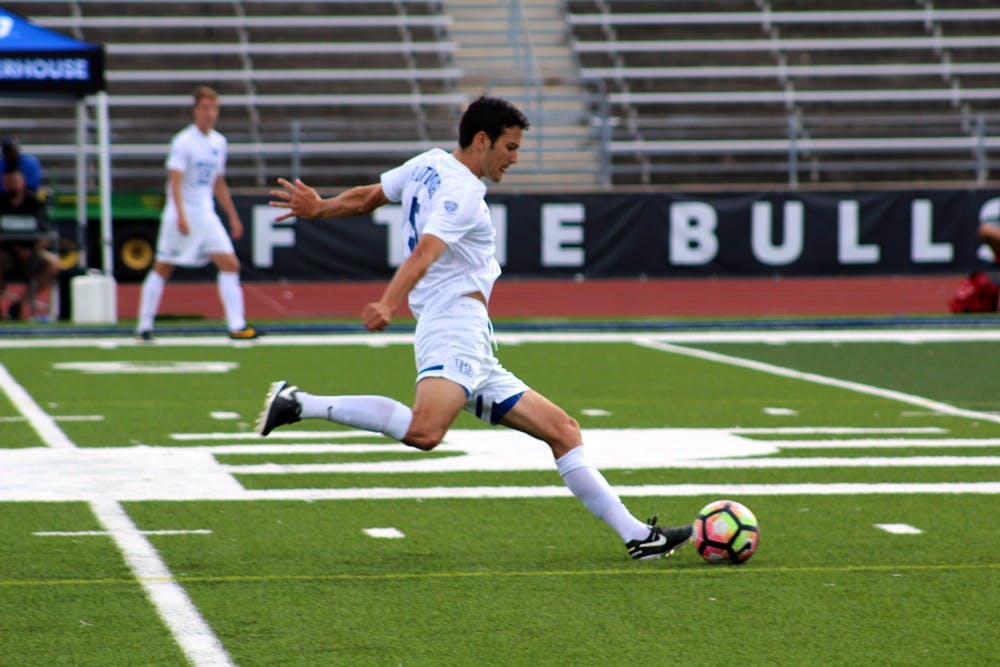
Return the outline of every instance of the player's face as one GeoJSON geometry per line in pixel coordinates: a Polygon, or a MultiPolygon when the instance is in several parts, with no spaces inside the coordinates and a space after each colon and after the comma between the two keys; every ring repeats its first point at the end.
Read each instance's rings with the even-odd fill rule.
{"type": "Polygon", "coordinates": [[[483,175],[493,182],[499,183],[507,169],[518,161],[518,148],[519,150],[523,132],[522,128],[516,126],[507,128],[490,147],[487,136],[486,141],[487,149],[483,154],[481,160],[481,167],[483,175]]]}
{"type": "Polygon", "coordinates": [[[218,100],[202,97],[193,108],[192,114],[195,125],[204,132],[213,129],[219,114],[219,104],[218,100]]]}

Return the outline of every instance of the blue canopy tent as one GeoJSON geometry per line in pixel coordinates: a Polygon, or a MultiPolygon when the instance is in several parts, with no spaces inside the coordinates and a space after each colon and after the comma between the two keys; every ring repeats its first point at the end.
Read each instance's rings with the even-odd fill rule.
{"type": "MultiPolygon", "coordinates": [[[[104,75],[104,50],[102,45],[87,43],[34,24],[24,17],[0,6],[0,96],[24,98],[26,103],[39,98],[61,100],[76,104],[76,156],[77,220],[81,230],[86,230],[86,210],[87,157],[94,154],[97,158],[99,190],[103,268],[107,276],[113,275],[111,225],[110,127],[104,75]],[[96,110],[97,130],[95,146],[87,141],[88,109],[92,105],[96,110]]],[[[83,253],[83,265],[87,263],[83,253]]]]}

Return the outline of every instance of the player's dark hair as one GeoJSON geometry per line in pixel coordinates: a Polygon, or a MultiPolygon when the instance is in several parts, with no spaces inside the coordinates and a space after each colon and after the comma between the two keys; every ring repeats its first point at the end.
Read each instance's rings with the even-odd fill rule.
{"type": "Polygon", "coordinates": [[[470,146],[475,136],[481,131],[485,132],[490,139],[491,145],[509,128],[518,127],[526,131],[529,127],[529,123],[524,114],[511,103],[500,98],[481,96],[469,105],[461,118],[459,126],[459,147],[464,148],[470,146]]]}

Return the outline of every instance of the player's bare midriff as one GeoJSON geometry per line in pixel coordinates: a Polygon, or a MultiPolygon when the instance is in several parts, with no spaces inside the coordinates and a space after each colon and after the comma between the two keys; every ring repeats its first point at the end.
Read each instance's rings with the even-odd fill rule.
{"type": "Polygon", "coordinates": [[[470,292],[461,296],[475,299],[479,301],[485,305],[488,305],[485,297],[480,291],[470,292]]]}

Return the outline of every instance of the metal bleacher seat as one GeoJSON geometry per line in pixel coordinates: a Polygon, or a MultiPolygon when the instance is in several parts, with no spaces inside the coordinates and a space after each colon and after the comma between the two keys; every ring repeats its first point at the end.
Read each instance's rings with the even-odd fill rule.
{"type": "Polygon", "coordinates": [[[912,1],[844,2],[826,6],[794,0],[653,3],[630,0],[566,0],[568,20],[583,79],[603,82],[618,125],[609,149],[615,160],[616,183],[719,179],[768,182],[786,176],[795,183],[799,171],[816,181],[981,179],[987,167],[984,149],[994,141],[982,135],[983,118],[993,119],[1000,110],[1000,11],[991,2],[962,2],[963,8],[937,8],[912,1]]]}
{"type": "MultiPolygon", "coordinates": [[[[428,146],[439,139],[452,140],[454,124],[466,99],[456,91],[461,71],[453,65],[454,44],[448,39],[450,20],[439,0],[326,0],[314,2],[275,0],[153,2],[149,0],[121,0],[53,2],[29,0],[4,4],[44,26],[105,45],[107,80],[112,129],[113,179],[117,189],[162,188],[164,154],[171,135],[189,121],[190,94],[196,85],[209,85],[221,92],[223,105],[218,127],[229,139],[228,183],[235,189],[258,188],[292,172],[324,187],[373,178],[416,146],[428,146]]],[[[27,136],[33,123],[21,122],[23,143],[49,150],[45,165],[50,173],[62,165],[55,144],[73,145],[72,127],[50,124],[37,140],[27,136]]],[[[66,154],[66,170],[71,170],[71,155],[66,154]]]]}

